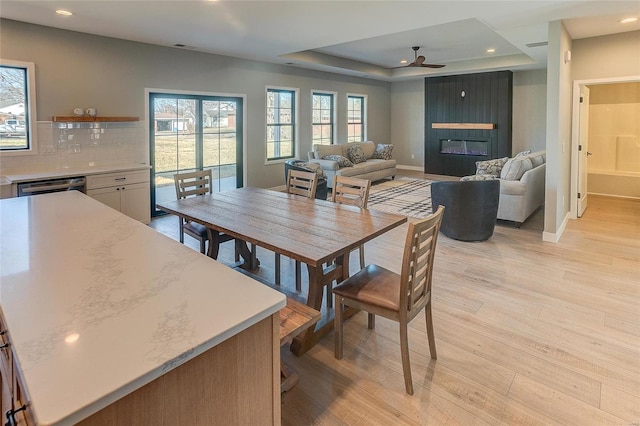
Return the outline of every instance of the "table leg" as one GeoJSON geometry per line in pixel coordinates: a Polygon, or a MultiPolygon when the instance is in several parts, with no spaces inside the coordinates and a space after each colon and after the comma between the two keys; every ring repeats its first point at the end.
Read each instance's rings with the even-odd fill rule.
{"type": "MultiPolygon", "coordinates": [[[[333,266],[323,270],[322,266],[316,267],[307,264],[309,275],[309,290],[308,294],[307,305],[317,310],[321,310],[322,301],[324,292],[324,287],[333,280],[341,281],[349,277],[348,255],[341,255],[336,260],[333,266]]],[[[304,333],[296,337],[291,344],[290,349],[295,355],[300,356],[314,346],[319,340],[333,329],[333,315],[330,313],[327,317],[323,318],[316,324],[315,328],[310,328],[304,333]]],[[[343,318],[346,319],[358,312],[354,309],[350,309],[344,312],[343,318]]]]}
{"type": "Polygon", "coordinates": [[[247,242],[239,239],[235,239],[236,251],[239,253],[243,260],[243,263],[239,266],[247,270],[252,271],[257,269],[260,263],[256,256],[256,244],[251,244],[251,251],[246,243],[247,242]]]}

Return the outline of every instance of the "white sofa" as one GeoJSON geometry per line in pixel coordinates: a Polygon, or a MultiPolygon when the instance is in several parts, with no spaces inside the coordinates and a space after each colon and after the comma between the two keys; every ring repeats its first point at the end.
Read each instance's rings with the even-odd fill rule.
{"type": "MultiPolygon", "coordinates": [[[[527,169],[518,179],[507,179],[508,175],[504,170],[501,170],[499,204],[497,218],[503,220],[514,221],[518,227],[535,211],[545,203],[545,189],[546,155],[544,151],[539,151],[520,156],[532,160],[532,167],[527,169]]],[[[476,175],[464,177],[461,180],[473,180],[496,179],[499,177],[488,175],[476,175]]]]}
{"type": "Polygon", "coordinates": [[[327,186],[333,189],[333,182],[336,175],[361,178],[376,181],[389,177],[394,178],[396,174],[396,160],[392,159],[380,159],[372,158],[377,147],[376,143],[369,141],[364,142],[352,142],[345,144],[324,145],[314,144],[313,151],[308,153],[309,162],[319,164],[322,168],[327,178],[327,186]],[[347,150],[350,147],[358,145],[362,148],[366,161],[355,164],[350,167],[340,167],[337,161],[330,160],[323,158],[329,155],[339,155],[348,158],[347,150]]]}

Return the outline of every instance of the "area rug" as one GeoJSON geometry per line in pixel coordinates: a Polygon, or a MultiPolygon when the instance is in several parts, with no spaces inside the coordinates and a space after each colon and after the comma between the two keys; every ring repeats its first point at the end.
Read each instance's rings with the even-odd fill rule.
{"type": "Polygon", "coordinates": [[[398,214],[409,217],[421,219],[427,217],[431,212],[431,193],[430,186],[432,181],[407,177],[399,177],[393,180],[386,181],[372,185],[370,191],[368,205],[368,209],[398,214]]]}

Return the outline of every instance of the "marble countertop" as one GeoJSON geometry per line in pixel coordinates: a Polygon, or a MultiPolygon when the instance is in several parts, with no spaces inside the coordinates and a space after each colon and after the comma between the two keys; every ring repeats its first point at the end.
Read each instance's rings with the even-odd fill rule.
{"type": "Polygon", "coordinates": [[[56,193],[0,200],[0,304],[35,417],[40,425],[73,424],[283,308],[287,303],[284,295],[165,236],[77,191],[56,193]]]}
{"type": "Polygon", "coordinates": [[[151,166],[144,164],[131,164],[129,165],[121,165],[93,167],[89,167],[76,169],[69,169],[53,171],[34,172],[19,174],[9,174],[2,176],[5,178],[6,184],[19,183],[31,181],[70,177],[77,176],[83,176],[106,173],[145,170],[149,170],[151,166]]]}

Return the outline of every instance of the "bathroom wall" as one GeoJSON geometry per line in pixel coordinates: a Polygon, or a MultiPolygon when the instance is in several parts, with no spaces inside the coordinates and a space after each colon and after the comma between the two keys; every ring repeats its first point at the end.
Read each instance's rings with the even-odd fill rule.
{"type": "Polygon", "coordinates": [[[628,83],[606,84],[590,86],[589,130],[588,151],[592,153],[588,160],[588,172],[640,172],[640,82],[630,82],[628,83]]]}

